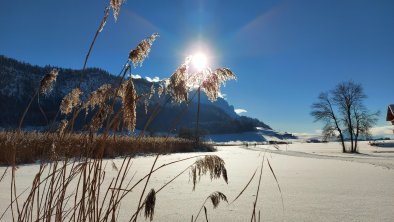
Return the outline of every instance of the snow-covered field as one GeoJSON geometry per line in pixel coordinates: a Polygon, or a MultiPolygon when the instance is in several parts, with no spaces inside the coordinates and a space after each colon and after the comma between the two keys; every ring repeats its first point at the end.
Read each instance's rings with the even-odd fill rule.
{"type": "MultiPolygon", "coordinates": [[[[262,221],[394,221],[394,148],[387,147],[383,148],[371,147],[365,142],[361,142],[360,154],[342,154],[340,144],[336,143],[318,144],[297,143],[288,145],[279,145],[280,150],[268,145],[261,145],[244,147],[240,146],[224,146],[218,147],[218,152],[212,153],[224,159],[228,172],[229,184],[225,183],[222,179],[210,181],[209,176],[204,178],[197,185],[195,191],[187,173],[176,180],[157,195],[154,221],[190,221],[192,215],[196,215],[206,197],[214,191],[220,191],[227,195],[230,202],[234,199],[246,184],[263,159],[263,155],[268,158],[274,170],[281,187],[284,203],[284,211],[282,207],[281,197],[274,179],[265,161],[261,189],[256,209],[261,211],[262,221]]],[[[237,201],[229,205],[221,203],[218,208],[213,210],[211,203],[207,203],[209,221],[250,221],[258,180],[257,174],[251,184],[237,201]]],[[[195,160],[191,160],[159,170],[152,177],[148,188],[158,188],[195,160]]],[[[29,186],[35,173],[39,169],[37,165],[20,166],[17,172],[17,185],[19,193],[29,186]]],[[[132,168],[136,173],[135,178],[139,178],[148,172],[155,157],[135,157],[132,168]]],[[[121,218],[125,218],[135,211],[140,192],[137,188],[122,204],[121,218]]],[[[0,184],[0,214],[5,210],[9,202],[9,173],[5,179],[0,184]]],[[[187,154],[174,154],[159,157],[158,165],[175,160],[196,155],[196,152],[187,154]]],[[[106,184],[117,173],[112,169],[108,169],[106,184]]],[[[115,159],[115,163],[120,165],[122,159],[115,159]]],[[[205,221],[204,215],[200,215],[199,221],[205,221]]],[[[139,221],[146,221],[141,214],[139,221]]],[[[0,176],[4,170],[4,167],[0,167],[0,176]]],[[[4,221],[11,219],[9,213],[4,221]]]]}

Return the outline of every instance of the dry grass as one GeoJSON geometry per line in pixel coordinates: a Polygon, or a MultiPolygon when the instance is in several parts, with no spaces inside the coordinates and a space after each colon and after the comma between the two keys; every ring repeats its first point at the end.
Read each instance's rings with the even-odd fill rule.
{"type": "Polygon", "coordinates": [[[189,67],[190,59],[187,58],[185,62],[180,66],[177,69],[171,76],[169,80],[168,88],[171,96],[175,102],[180,103],[184,102],[188,100],[188,90],[189,90],[187,86],[188,71],[189,67]]]}
{"type": "Polygon", "coordinates": [[[141,66],[142,66],[143,61],[148,57],[148,53],[149,55],[153,43],[159,35],[158,33],[154,33],[149,37],[143,40],[138,44],[136,48],[130,51],[129,55],[129,59],[133,64],[135,68],[138,64],[141,66]]]}
{"type": "Polygon", "coordinates": [[[58,70],[54,69],[41,80],[39,89],[40,93],[45,95],[49,93],[53,87],[53,85],[57,78],[58,74],[58,70]]]}
{"type": "MultiPolygon", "coordinates": [[[[145,217],[153,220],[157,193],[161,192],[167,185],[171,183],[181,175],[197,166],[207,169],[203,174],[216,174],[218,168],[223,168],[223,161],[220,157],[214,156],[198,156],[190,157],[166,163],[156,167],[156,162],[160,155],[157,155],[149,173],[137,180],[133,176],[130,180],[126,180],[129,174],[132,165],[131,162],[133,158],[129,157],[123,159],[122,163],[118,168],[114,163],[112,167],[116,169],[117,175],[113,178],[108,186],[103,186],[103,181],[107,179],[105,174],[106,164],[103,164],[103,158],[90,158],[82,157],[81,161],[77,162],[67,158],[60,159],[56,151],[52,151],[52,161],[48,163],[42,162],[32,182],[31,186],[26,189],[27,193],[22,200],[16,190],[16,181],[15,177],[16,169],[14,165],[10,168],[11,174],[11,198],[10,207],[0,213],[0,221],[8,209],[12,214],[12,219],[20,221],[114,221],[119,220],[119,212],[121,205],[123,199],[138,186],[145,184],[136,211],[131,211],[130,221],[136,221],[140,211],[145,207],[145,217]],[[145,197],[144,193],[149,184],[149,179],[162,168],[198,157],[196,161],[171,179],[157,190],[151,189],[145,197]]],[[[216,192],[208,197],[216,207],[221,200],[228,202],[226,196],[220,192],[216,192]]]]}
{"type": "Polygon", "coordinates": [[[222,201],[226,202],[228,204],[227,196],[221,192],[217,191],[215,191],[206,198],[201,207],[195,218],[192,216],[192,221],[192,222],[196,222],[203,208],[204,210],[206,221],[208,221],[208,219],[207,210],[205,205],[208,200],[211,200],[211,202],[213,206],[214,209],[218,207],[219,203],[222,201]],[[193,219],[194,218],[194,221],[193,219]]]}
{"type": "Polygon", "coordinates": [[[198,159],[195,163],[195,164],[191,169],[191,175],[193,183],[193,189],[194,191],[196,185],[197,179],[200,180],[201,176],[207,174],[208,171],[210,174],[210,178],[212,179],[216,179],[221,177],[221,175],[227,184],[228,182],[227,171],[225,167],[225,162],[220,158],[216,156],[211,156],[210,158],[206,158],[198,159]]]}
{"type": "Polygon", "coordinates": [[[80,96],[82,93],[80,89],[81,88],[76,88],[74,89],[62,99],[60,106],[60,110],[62,114],[66,114],[66,115],[72,112],[73,108],[77,106],[81,103],[80,96]]]}
{"type": "MultiPolygon", "coordinates": [[[[156,90],[152,87],[148,94],[137,95],[132,78],[126,78],[126,74],[139,65],[146,59],[158,34],[154,34],[139,43],[136,48],[130,51],[126,62],[120,71],[118,84],[112,85],[105,84],[90,94],[87,101],[81,101],[82,90],[80,86],[74,89],[63,98],[59,110],[63,117],[55,133],[21,132],[24,118],[32,103],[39,93],[45,94],[50,91],[58,73],[55,69],[44,77],[24,112],[20,121],[18,132],[0,132],[0,165],[10,166],[0,176],[0,183],[7,176],[11,177],[10,192],[10,203],[8,208],[0,211],[0,222],[7,211],[12,214],[8,220],[19,221],[112,221],[124,220],[136,221],[143,208],[145,217],[153,221],[157,194],[179,177],[189,171],[192,178],[194,190],[201,177],[209,175],[211,179],[223,179],[227,184],[228,180],[225,162],[220,157],[213,155],[199,155],[182,159],[156,166],[157,161],[161,154],[180,152],[213,151],[213,145],[177,138],[118,136],[110,133],[111,128],[114,133],[121,127],[122,136],[125,128],[130,132],[135,129],[136,115],[136,102],[140,99],[144,99],[147,105],[153,94],[168,94],[173,101],[178,103],[185,102],[189,103],[188,96],[191,85],[188,70],[190,59],[188,59],[156,90]],[[191,159],[197,159],[158,189],[149,189],[151,176],[157,173],[162,168],[191,159]],[[17,192],[16,170],[18,164],[34,163],[39,162],[39,169],[25,195],[17,192]],[[150,172],[138,179],[133,176],[129,181],[133,157],[140,154],[157,154],[150,172]],[[136,210],[130,212],[130,218],[119,218],[119,213],[123,199],[138,186],[143,186],[136,210]],[[74,121],[82,111],[89,113],[95,112],[92,119],[81,134],[73,132],[74,121]],[[103,158],[124,157],[118,166],[112,161],[112,168],[118,172],[114,178],[107,178],[105,173],[106,163],[103,158]],[[120,100],[123,108],[114,112],[115,100],[120,100]],[[111,180],[108,186],[103,185],[104,180],[111,180]]],[[[226,68],[219,68],[212,72],[211,70],[203,75],[195,75],[198,80],[198,89],[202,88],[212,102],[220,95],[220,87],[225,81],[236,78],[233,72],[226,68]]],[[[105,10],[103,18],[87,53],[82,70],[85,70],[89,57],[98,36],[103,30],[111,8],[116,21],[123,0],[111,0],[105,10]]],[[[218,191],[208,196],[203,203],[194,221],[198,218],[200,212],[204,209],[206,221],[209,221],[205,203],[210,199],[215,209],[221,201],[228,202],[226,195],[218,191]]],[[[252,220],[256,221],[256,205],[260,187],[263,165],[262,161],[258,186],[253,209],[252,220]]],[[[256,171],[250,180],[233,202],[243,193],[255,176],[256,171]]],[[[269,161],[268,164],[281,192],[278,181],[269,161]]],[[[149,120],[156,116],[155,111],[149,120]]],[[[148,121],[144,129],[152,122],[148,121]]],[[[80,78],[81,85],[83,72],[80,78]]]]}
{"type": "Polygon", "coordinates": [[[132,79],[130,78],[126,83],[125,87],[124,88],[124,92],[122,98],[122,102],[123,120],[125,124],[127,129],[130,131],[134,131],[136,124],[136,109],[137,95],[132,79]]]}
{"type": "Polygon", "coordinates": [[[143,154],[164,154],[184,152],[207,151],[214,151],[213,147],[206,144],[201,144],[198,151],[193,141],[177,138],[151,137],[141,137],[141,138],[126,136],[106,137],[100,136],[90,137],[85,134],[68,134],[64,136],[54,133],[23,132],[19,133],[13,132],[0,132],[0,165],[11,165],[13,162],[11,153],[15,147],[16,157],[15,164],[20,164],[33,163],[39,161],[45,161],[52,160],[54,156],[64,158],[77,158],[88,155],[93,158],[98,157],[99,150],[103,149],[103,158],[111,158],[121,156],[133,156],[143,154]]]}

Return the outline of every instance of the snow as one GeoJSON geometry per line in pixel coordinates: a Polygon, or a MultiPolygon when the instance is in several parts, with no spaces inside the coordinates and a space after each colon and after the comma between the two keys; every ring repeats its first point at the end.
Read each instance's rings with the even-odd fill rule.
{"type": "Polygon", "coordinates": [[[159,82],[160,80],[158,76],[157,78],[157,76],[153,78],[146,76],[145,79],[149,82],[159,82]]]}
{"type": "Polygon", "coordinates": [[[281,133],[275,131],[270,129],[266,129],[262,127],[256,127],[256,131],[245,132],[241,133],[225,134],[209,134],[205,136],[205,140],[217,143],[222,143],[227,142],[231,143],[254,142],[278,141],[282,141],[282,143],[284,138],[287,141],[293,141],[286,139],[288,135],[281,133]]]}
{"type": "Polygon", "coordinates": [[[233,109],[235,110],[233,111],[239,115],[243,113],[246,113],[247,111],[247,110],[239,108],[240,109],[233,109]]]}
{"type": "MultiPolygon", "coordinates": [[[[280,194],[274,179],[265,161],[263,172],[261,190],[256,209],[261,211],[261,217],[263,221],[392,221],[394,217],[394,147],[371,147],[365,142],[360,142],[360,154],[342,154],[340,144],[336,143],[321,143],[313,144],[295,143],[288,145],[279,145],[279,150],[272,146],[267,145],[245,146],[224,146],[218,147],[218,152],[212,153],[224,159],[228,171],[229,183],[219,180],[210,181],[209,176],[204,178],[196,185],[196,190],[192,192],[192,184],[187,173],[176,180],[157,195],[154,221],[190,221],[192,215],[196,215],[206,197],[214,191],[222,191],[231,202],[243,188],[261,162],[264,155],[268,158],[274,170],[280,184],[284,201],[284,212],[282,208],[280,194]]],[[[246,221],[250,220],[257,184],[258,174],[237,201],[229,205],[221,203],[218,208],[213,210],[211,203],[206,204],[210,221],[246,221]]],[[[173,165],[162,169],[152,176],[148,189],[159,187],[193,162],[192,160],[173,165]]],[[[38,169],[38,165],[23,165],[17,171],[17,186],[18,192],[22,191],[31,184],[34,174],[38,169]]],[[[138,157],[133,160],[132,175],[136,172],[135,181],[148,172],[154,159],[151,155],[146,157],[138,157]]],[[[127,197],[122,205],[119,221],[125,220],[136,208],[140,192],[136,190],[127,197]]],[[[0,184],[0,214],[4,211],[9,201],[9,174],[0,184]]],[[[198,155],[202,153],[190,153],[159,156],[158,165],[183,158],[198,155]]],[[[110,179],[117,174],[113,169],[107,169],[107,180],[103,183],[108,186],[110,179]]],[[[112,160],[119,166],[123,159],[112,160]]],[[[205,221],[205,217],[200,215],[199,221],[205,221]]],[[[0,176],[5,168],[0,166],[0,176]]],[[[142,214],[138,221],[145,221],[142,214]]],[[[10,221],[10,213],[4,221],[10,221]]]]}

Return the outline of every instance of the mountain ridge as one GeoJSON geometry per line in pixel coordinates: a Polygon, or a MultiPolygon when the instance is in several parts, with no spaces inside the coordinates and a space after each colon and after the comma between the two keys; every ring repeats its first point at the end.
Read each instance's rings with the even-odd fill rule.
{"type": "MultiPolygon", "coordinates": [[[[40,97],[40,105],[42,106],[49,118],[54,116],[58,108],[62,98],[78,85],[80,76],[82,71],[73,69],[50,66],[41,67],[0,55],[0,107],[4,110],[0,114],[0,127],[7,128],[15,128],[20,118],[22,112],[26,107],[28,102],[35,91],[44,75],[48,73],[54,68],[59,69],[59,75],[51,93],[49,95],[40,97]]],[[[272,130],[270,126],[259,120],[244,116],[238,116],[234,111],[234,107],[221,97],[215,102],[211,103],[203,93],[201,99],[200,128],[212,134],[218,134],[241,133],[251,131],[255,131],[257,127],[272,130]]],[[[149,107],[146,113],[144,106],[143,101],[138,103],[137,108],[137,129],[142,129],[153,109],[153,106],[158,105],[161,107],[161,111],[150,125],[147,131],[156,132],[167,132],[171,129],[170,124],[187,108],[187,113],[183,115],[178,125],[172,133],[182,128],[194,128],[196,119],[197,105],[195,99],[188,105],[183,104],[165,103],[161,104],[160,100],[166,100],[160,98],[156,95],[149,102],[149,107]]],[[[102,69],[98,68],[87,68],[84,72],[83,80],[81,84],[84,100],[92,92],[104,84],[111,84],[116,85],[117,77],[102,69]]],[[[34,102],[25,120],[25,126],[40,127],[47,125],[39,111],[37,104],[34,102]]],[[[150,82],[144,79],[133,79],[138,94],[149,91],[153,84],[156,87],[159,83],[150,82]]],[[[82,127],[83,117],[77,118],[77,126],[82,127]]]]}

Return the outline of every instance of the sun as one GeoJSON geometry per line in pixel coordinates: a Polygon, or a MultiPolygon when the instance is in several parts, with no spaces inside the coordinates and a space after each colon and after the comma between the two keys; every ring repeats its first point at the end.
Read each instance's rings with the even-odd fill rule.
{"type": "Polygon", "coordinates": [[[194,55],[193,54],[192,61],[192,62],[195,68],[199,71],[200,71],[206,68],[207,66],[207,57],[202,53],[198,53],[194,55]]]}

